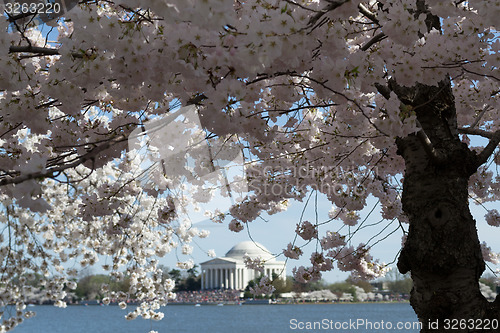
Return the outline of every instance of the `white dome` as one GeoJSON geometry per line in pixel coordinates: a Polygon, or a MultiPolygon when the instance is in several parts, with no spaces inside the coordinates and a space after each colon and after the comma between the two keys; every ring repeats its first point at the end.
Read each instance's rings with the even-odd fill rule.
{"type": "Polygon", "coordinates": [[[261,244],[256,242],[250,241],[245,241],[239,243],[234,246],[226,253],[225,257],[238,259],[243,260],[243,256],[246,254],[252,258],[260,257],[267,261],[274,261],[275,259],[273,255],[261,244]]]}

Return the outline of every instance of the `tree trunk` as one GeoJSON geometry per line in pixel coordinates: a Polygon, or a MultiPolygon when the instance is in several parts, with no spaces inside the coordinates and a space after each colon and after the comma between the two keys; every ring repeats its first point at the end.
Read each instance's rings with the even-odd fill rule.
{"type": "Polygon", "coordinates": [[[394,82],[390,82],[390,87],[398,96],[401,102],[415,111],[424,132],[401,139],[397,139],[398,153],[405,159],[405,169],[402,200],[403,208],[409,219],[410,224],[408,236],[398,262],[398,267],[401,273],[410,272],[414,284],[411,294],[410,302],[423,326],[422,332],[500,332],[496,325],[500,322],[499,309],[500,298],[490,303],[481,294],[478,281],[485,268],[475,223],[469,209],[468,200],[468,179],[476,170],[476,154],[460,141],[457,129],[455,105],[450,80],[444,80],[436,87],[421,85],[409,88],[399,86],[394,82]],[[496,320],[488,324],[493,329],[485,330],[488,320],[496,320]]]}

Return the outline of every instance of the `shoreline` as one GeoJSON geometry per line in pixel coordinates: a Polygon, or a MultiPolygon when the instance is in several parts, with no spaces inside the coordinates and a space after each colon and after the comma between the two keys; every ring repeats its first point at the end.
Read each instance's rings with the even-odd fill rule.
{"type": "MultiPolygon", "coordinates": [[[[311,305],[334,305],[363,304],[401,304],[405,303],[409,304],[409,301],[389,301],[367,302],[289,302],[291,303],[284,302],[268,303],[263,302],[261,303],[259,302],[253,303],[250,302],[245,305],[311,305]]],[[[180,306],[195,306],[199,304],[201,306],[242,306],[247,302],[243,301],[241,302],[202,303],[188,302],[169,302],[167,306],[171,305],[180,306]]],[[[77,303],[67,304],[67,306],[118,306],[118,303],[111,303],[107,305],[100,303],[77,303]]],[[[46,306],[55,306],[52,304],[34,304],[31,303],[27,306],[31,307],[46,306]]],[[[139,303],[128,303],[129,306],[139,305],[139,303]]]]}

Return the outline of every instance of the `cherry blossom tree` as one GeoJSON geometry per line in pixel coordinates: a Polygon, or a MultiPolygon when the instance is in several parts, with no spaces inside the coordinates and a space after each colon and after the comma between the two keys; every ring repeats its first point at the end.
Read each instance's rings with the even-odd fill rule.
{"type": "MultiPolygon", "coordinates": [[[[362,223],[360,212],[371,195],[380,202],[382,218],[399,223],[404,242],[397,266],[401,273],[410,272],[414,283],[410,302],[423,324],[440,319],[500,319],[499,301],[489,302],[481,295],[478,280],[485,269],[485,260],[497,262],[497,255],[477,238],[476,223],[469,210],[469,199],[481,204],[499,200],[498,147],[500,141],[498,28],[499,1],[407,0],[392,1],[320,0],[117,0],[72,2],[68,11],[50,18],[7,10],[0,24],[0,192],[2,199],[1,267],[0,300],[5,304],[16,302],[17,313],[0,327],[7,332],[32,313],[23,311],[31,272],[42,272],[47,295],[64,307],[65,285],[75,287],[70,278],[78,269],[67,264],[77,259],[79,267],[95,264],[101,255],[110,258],[103,266],[118,280],[126,274],[131,278],[130,294],[110,295],[117,298],[136,297],[144,303],[126,316],[162,319],[157,309],[171,297],[172,281],[162,281],[157,260],[179,245],[189,255],[191,239],[209,235],[178,216],[178,205],[209,196],[228,196],[230,191],[200,192],[199,175],[214,168],[214,155],[191,153],[196,165],[179,173],[198,189],[198,196],[175,196],[174,188],[185,186],[169,175],[189,159],[175,156],[165,161],[161,156],[162,147],[149,147],[158,158],[146,162],[127,142],[152,121],[177,113],[180,106],[195,108],[209,147],[237,147],[244,155],[248,194],[227,211],[206,212],[215,222],[230,220],[229,228],[238,232],[265,212],[272,214],[285,210],[291,200],[306,201],[311,190],[325,195],[333,206],[327,222],[295,221],[297,237],[282,253],[292,260],[303,256],[302,244],[316,241],[318,250],[311,255],[311,267],[297,267],[293,274],[298,281],[313,281],[335,266],[360,278],[375,278],[385,273],[387,267],[370,256],[368,244],[352,245],[343,224],[354,228],[362,223]],[[477,147],[476,135],[487,140],[487,144],[477,147]]],[[[489,225],[500,226],[500,213],[492,209],[484,217],[489,225]]],[[[258,290],[270,291],[270,280],[264,279],[258,290]]],[[[248,258],[248,265],[258,268],[262,262],[248,258]]],[[[190,268],[194,263],[180,260],[179,267],[190,268]]],[[[224,175],[208,181],[224,183],[224,175]]]]}

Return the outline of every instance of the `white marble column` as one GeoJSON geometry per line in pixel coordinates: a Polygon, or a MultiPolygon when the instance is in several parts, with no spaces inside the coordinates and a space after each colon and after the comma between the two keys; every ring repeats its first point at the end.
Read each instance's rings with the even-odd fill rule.
{"type": "Polygon", "coordinates": [[[204,290],[205,288],[205,284],[204,286],[205,280],[204,275],[205,273],[203,269],[202,268],[201,275],[201,290],[204,290]]]}
{"type": "Polygon", "coordinates": [[[215,270],[215,282],[214,289],[217,289],[218,288],[220,284],[219,285],[220,280],[219,279],[219,270],[217,267],[215,270]]]}
{"type": "Polygon", "coordinates": [[[228,287],[228,273],[229,269],[225,268],[224,271],[224,285],[225,289],[228,289],[229,285],[228,287]]]}
{"type": "Polygon", "coordinates": [[[248,283],[247,279],[248,279],[249,275],[248,277],[248,274],[253,271],[252,270],[248,270],[248,271],[244,269],[243,272],[243,288],[247,288],[246,287],[248,283]]]}
{"type": "Polygon", "coordinates": [[[236,269],[232,268],[230,270],[230,279],[231,289],[237,289],[236,286],[236,277],[235,270],[236,269]]]}

